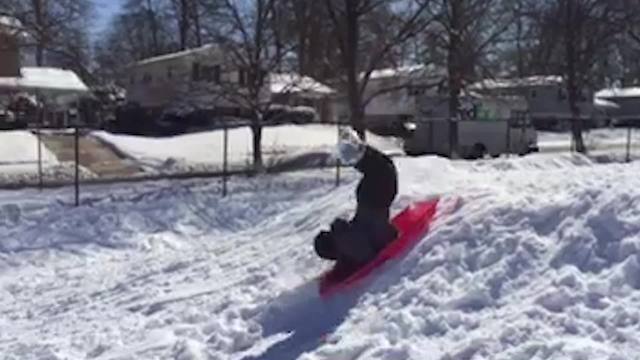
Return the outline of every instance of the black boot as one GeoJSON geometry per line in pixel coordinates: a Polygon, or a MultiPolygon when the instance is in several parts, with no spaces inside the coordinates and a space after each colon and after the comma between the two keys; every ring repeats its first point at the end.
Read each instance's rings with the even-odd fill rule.
{"type": "Polygon", "coordinates": [[[315,251],[321,258],[329,260],[337,260],[338,256],[336,251],[334,239],[329,231],[321,231],[316,237],[314,241],[314,245],[315,251]]]}

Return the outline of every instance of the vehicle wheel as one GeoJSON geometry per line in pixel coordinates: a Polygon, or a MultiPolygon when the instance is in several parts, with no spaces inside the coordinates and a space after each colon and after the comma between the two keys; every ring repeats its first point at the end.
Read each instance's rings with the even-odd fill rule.
{"type": "Polygon", "coordinates": [[[487,152],[485,145],[480,143],[476,143],[472,148],[471,155],[471,159],[479,159],[484,158],[487,152]]]}

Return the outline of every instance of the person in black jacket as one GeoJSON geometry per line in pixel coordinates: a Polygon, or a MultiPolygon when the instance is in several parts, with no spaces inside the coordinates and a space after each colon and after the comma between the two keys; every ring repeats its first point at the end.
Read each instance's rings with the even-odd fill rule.
{"type": "Polygon", "coordinates": [[[389,157],[372,147],[361,142],[353,131],[342,131],[339,147],[339,156],[344,164],[351,165],[364,175],[357,187],[356,194],[357,204],[356,213],[350,222],[339,218],[334,220],[329,231],[322,231],[316,237],[314,243],[316,253],[322,258],[337,261],[337,266],[343,268],[346,272],[356,269],[371,260],[387,245],[396,238],[397,232],[389,220],[390,212],[390,207],[397,194],[397,171],[393,162],[389,157]]]}

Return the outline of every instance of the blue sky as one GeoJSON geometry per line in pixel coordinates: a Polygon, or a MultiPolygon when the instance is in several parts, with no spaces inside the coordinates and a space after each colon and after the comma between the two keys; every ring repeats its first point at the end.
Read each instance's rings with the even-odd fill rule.
{"type": "Polygon", "coordinates": [[[96,35],[100,33],[107,25],[112,16],[118,12],[122,4],[123,0],[93,0],[97,17],[97,22],[96,20],[95,26],[92,32],[96,35]]]}

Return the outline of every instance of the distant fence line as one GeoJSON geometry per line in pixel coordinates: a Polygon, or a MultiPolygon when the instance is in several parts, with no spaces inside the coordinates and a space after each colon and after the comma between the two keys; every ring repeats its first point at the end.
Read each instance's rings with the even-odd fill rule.
{"type": "MultiPolygon", "coordinates": [[[[0,189],[13,190],[29,188],[47,189],[74,186],[74,206],[80,206],[80,185],[97,185],[164,180],[172,180],[206,178],[216,178],[221,180],[222,196],[228,196],[228,181],[231,176],[253,176],[257,175],[251,163],[243,168],[231,168],[229,162],[229,145],[228,128],[223,128],[222,169],[213,171],[201,170],[203,171],[193,170],[183,172],[167,173],[146,173],[142,170],[138,173],[125,176],[82,177],[81,155],[87,155],[81,145],[81,138],[85,136],[90,132],[96,130],[89,127],[74,126],[69,128],[33,127],[24,130],[33,133],[37,140],[37,174],[34,181],[30,180],[0,184],[0,189]],[[43,165],[43,136],[73,137],[72,155],[73,171],[67,179],[47,179],[43,165]]],[[[293,161],[285,161],[267,166],[261,174],[271,174],[321,168],[335,168],[335,185],[339,187],[341,180],[340,169],[342,165],[320,154],[317,160],[308,164],[293,161]]],[[[122,151],[112,144],[102,141],[102,145],[109,147],[112,151],[120,156],[127,156],[122,151]]],[[[338,136],[336,131],[336,142],[338,136]]]]}
{"type": "MultiPolygon", "coordinates": [[[[250,163],[242,167],[233,167],[229,162],[229,145],[228,128],[224,128],[224,140],[222,146],[222,168],[214,170],[191,170],[182,172],[160,173],[146,172],[142,169],[137,173],[124,176],[104,176],[92,177],[90,173],[84,172],[83,158],[90,149],[84,148],[80,140],[95,129],[79,126],[65,129],[37,127],[28,129],[37,137],[37,177],[32,177],[26,181],[0,184],[0,188],[10,190],[29,188],[47,189],[74,186],[74,205],[79,206],[81,195],[81,185],[97,185],[151,181],[208,178],[213,178],[221,180],[221,196],[228,196],[228,179],[233,176],[251,176],[256,175],[250,163]],[[63,151],[70,152],[65,162],[67,173],[62,178],[50,177],[43,167],[43,136],[66,137],[67,140],[72,139],[72,145],[63,151]]],[[[615,128],[615,130],[591,129],[584,133],[587,149],[592,152],[608,155],[616,154],[617,160],[631,161],[634,155],[635,141],[634,128],[629,125],[625,128],[615,128]],[[597,132],[605,133],[610,130],[615,133],[613,137],[609,138],[597,132]]],[[[302,154],[299,158],[268,165],[263,173],[272,174],[320,168],[331,169],[335,172],[335,186],[341,185],[342,166],[338,161],[324,154],[302,154]]],[[[565,145],[539,149],[544,152],[576,151],[571,133],[557,133],[549,132],[552,136],[552,142],[554,136],[562,140],[557,142],[565,145]]],[[[107,142],[101,143],[119,156],[129,156],[116,146],[107,142]]],[[[337,130],[343,124],[336,124],[337,130]]],[[[336,129],[336,142],[339,136],[336,129]]]]}

